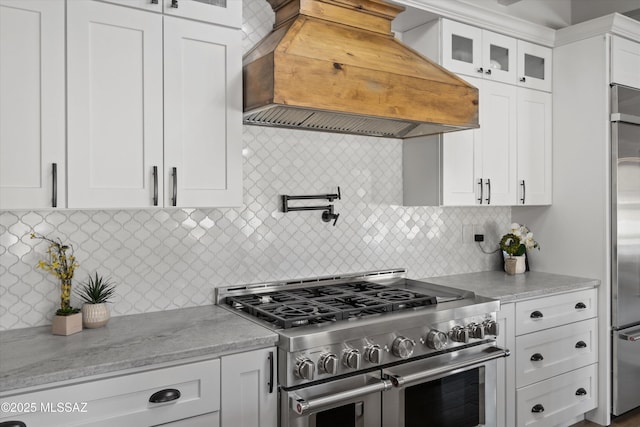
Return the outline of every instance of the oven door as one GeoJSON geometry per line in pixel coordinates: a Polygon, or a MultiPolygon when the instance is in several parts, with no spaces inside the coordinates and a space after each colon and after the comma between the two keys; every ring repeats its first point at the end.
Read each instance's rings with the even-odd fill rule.
{"type": "Polygon", "coordinates": [[[497,380],[497,358],[508,356],[509,351],[492,346],[478,346],[448,353],[384,369],[384,375],[394,383],[394,389],[383,395],[383,427],[414,427],[418,426],[441,427],[464,427],[493,426],[497,425],[497,408],[496,404],[497,380]]]}
{"type": "Polygon", "coordinates": [[[317,384],[289,391],[281,388],[280,392],[281,418],[281,427],[360,427],[381,426],[381,392],[393,388],[392,382],[388,379],[381,379],[380,371],[368,374],[361,374],[350,377],[317,384]]]}

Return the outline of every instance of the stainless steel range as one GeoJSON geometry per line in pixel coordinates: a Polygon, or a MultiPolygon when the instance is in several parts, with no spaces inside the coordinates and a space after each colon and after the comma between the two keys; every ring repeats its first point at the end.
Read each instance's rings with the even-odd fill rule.
{"type": "Polygon", "coordinates": [[[496,425],[496,359],[508,355],[508,351],[496,347],[498,301],[476,296],[472,293],[407,279],[405,269],[397,269],[349,275],[221,288],[217,289],[216,302],[279,333],[278,378],[281,426],[404,426],[423,425],[426,416],[430,426],[467,426],[496,425]]]}

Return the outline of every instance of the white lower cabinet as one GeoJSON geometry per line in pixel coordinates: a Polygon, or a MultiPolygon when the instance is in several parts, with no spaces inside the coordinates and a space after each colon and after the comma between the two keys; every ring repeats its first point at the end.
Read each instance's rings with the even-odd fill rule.
{"type": "Polygon", "coordinates": [[[576,418],[598,406],[597,383],[598,349],[597,320],[597,289],[587,289],[516,302],[513,317],[513,328],[509,331],[507,318],[507,336],[504,340],[512,339],[513,351],[511,356],[516,366],[506,370],[506,396],[515,394],[515,421],[512,413],[506,410],[506,425],[527,426],[568,426],[575,422],[576,418]]]}
{"type": "Polygon", "coordinates": [[[161,425],[200,426],[218,426],[220,403],[220,360],[216,359],[97,380],[21,394],[3,396],[1,400],[17,411],[3,411],[0,421],[17,420],[24,422],[30,427],[83,426],[104,426],[135,427],[161,425]]]}
{"type": "Polygon", "coordinates": [[[277,385],[277,348],[268,348],[222,357],[222,400],[221,427],[277,427],[278,396],[277,385]]]}

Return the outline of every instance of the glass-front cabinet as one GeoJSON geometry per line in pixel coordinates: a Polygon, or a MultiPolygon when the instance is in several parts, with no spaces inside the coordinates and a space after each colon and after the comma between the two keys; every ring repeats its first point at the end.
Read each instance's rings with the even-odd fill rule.
{"type": "Polygon", "coordinates": [[[520,40],[518,40],[517,45],[518,59],[518,63],[517,67],[518,71],[517,82],[519,86],[550,92],[552,90],[551,81],[551,72],[552,52],[549,48],[520,40]]]}
{"type": "Polygon", "coordinates": [[[462,74],[469,75],[506,83],[516,84],[516,55],[517,43],[516,39],[464,24],[448,20],[442,20],[443,56],[442,60],[443,66],[451,71],[462,74]]]}

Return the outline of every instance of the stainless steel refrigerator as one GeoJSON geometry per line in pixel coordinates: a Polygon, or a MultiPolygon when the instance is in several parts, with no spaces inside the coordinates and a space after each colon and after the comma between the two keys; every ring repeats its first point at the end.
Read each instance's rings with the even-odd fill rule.
{"type": "Polygon", "coordinates": [[[612,333],[613,367],[612,371],[613,401],[613,414],[618,415],[640,406],[640,90],[621,86],[612,86],[612,162],[611,166],[612,228],[612,333]]]}

